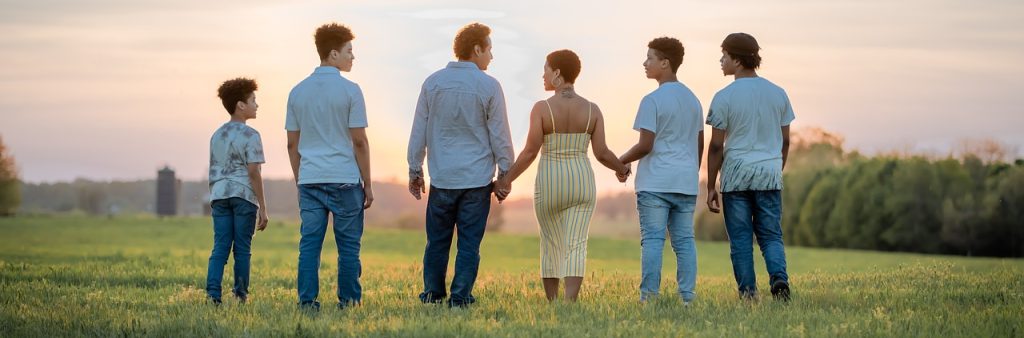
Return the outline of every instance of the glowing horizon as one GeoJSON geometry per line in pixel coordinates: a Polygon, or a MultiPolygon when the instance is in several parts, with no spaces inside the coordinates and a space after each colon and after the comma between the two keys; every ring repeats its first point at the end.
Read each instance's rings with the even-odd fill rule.
{"type": "MultiPolygon", "coordinates": [[[[658,84],[643,77],[641,65],[649,39],[665,35],[681,39],[687,51],[679,77],[707,107],[713,94],[731,81],[718,71],[719,43],[726,34],[741,30],[755,35],[763,47],[764,65],[758,73],[787,89],[798,116],[793,127],[816,126],[845,136],[848,147],[869,153],[909,147],[922,151],[942,151],[967,138],[990,138],[1016,146],[1023,145],[1024,98],[1015,91],[1024,87],[1024,68],[1012,63],[1024,55],[1024,3],[992,0],[976,6],[954,2],[860,3],[818,3],[790,2],[768,5],[757,2],[687,5],[667,1],[635,7],[625,3],[602,7],[532,2],[484,6],[461,0],[424,5],[413,1],[382,4],[372,2],[281,4],[275,2],[177,3],[173,5],[113,1],[87,4],[63,0],[42,4],[5,2],[0,24],[8,34],[0,38],[0,135],[15,157],[25,182],[64,181],[82,177],[101,180],[149,178],[167,163],[185,180],[202,179],[206,172],[209,134],[228,119],[214,93],[221,81],[242,75],[258,80],[259,117],[249,123],[262,133],[266,155],[265,178],[288,178],[291,174],[285,150],[284,109],[288,91],[318,65],[311,34],[318,25],[336,20],[354,30],[355,67],[344,75],[360,84],[366,96],[374,180],[406,182],[405,149],[418,90],[425,77],[452,59],[451,38],[461,25],[476,20],[492,26],[495,58],[488,73],[497,78],[505,90],[517,155],[525,141],[527,112],[533,102],[547,97],[539,82],[544,55],[559,48],[574,49],[584,62],[576,89],[605,111],[609,145],[618,155],[634,143],[637,135],[631,128],[638,102],[658,84]],[[899,13],[918,11],[913,17],[899,13]]],[[[613,175],[593,160],[599,188],[607,192],[633,188],[616,182],[613,175]]],[[[514,184],[514,197],[530,196],[535,169],[529,171],[514,184]]]]}

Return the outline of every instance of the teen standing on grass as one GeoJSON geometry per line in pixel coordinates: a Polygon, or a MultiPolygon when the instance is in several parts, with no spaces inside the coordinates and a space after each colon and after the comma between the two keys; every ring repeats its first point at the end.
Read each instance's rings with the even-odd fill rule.
{"type": "Polygon", "coordinates": [[[755,298],[757,294],[752,245],[755,237],[765,260],[772,295],[781,300],[788,300],[790,293],[781,225],[783,177],[782,173],[788,153],[790,123],[796,118],[787,95],[783,89],[758,75],[755,70],[760,66],[759,44],[750,34],[734,33],[727,36],[722,44],[721,66],[724,76],[733,75],[736,80],[715,94],[705,121],[714,128],[708,154],[708,206],[711,212],[723,211],[731,249],[731,258],[740,296],[744,298],[755,298]],[[716,183],[720,169],[722,173],[721,196],[716,183]]]}
{"type": "Polygon", "coordinates": [[[214,132],[210,141],[210,161],[209,174],[210,194],[214,233],[214,245],[209,261],[206,291],[210,302],[221,305],[221,287],[223,272],[229,253],[234,253],[234,286],[231,293],[242,303],[247,301],[250,270],[251,242],[255,230],[265,230],[268,220],[262,178],[260,172],[264,157],[260,133],[245,124],[247,120],[256,118],[258,106],[255,95],[257,84],[252,79],[238,78],[224,82],[217,91],[224,107],[230,115],[230,120],[214,132]]]}

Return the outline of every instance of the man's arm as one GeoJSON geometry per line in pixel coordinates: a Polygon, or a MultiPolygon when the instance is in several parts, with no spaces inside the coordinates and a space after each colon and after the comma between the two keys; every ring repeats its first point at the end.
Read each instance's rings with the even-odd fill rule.
{"type": "Polygon", "coordinates": [[[624,165],[640,159],[647,155],[652,151],[654,142],[656,135],[654,132],[646,129],[640,129],[640,134],[638,142],[619,158],[624,165]]]}
{"type": "Polygon", "coordinates": [[[497,85],[497,91],[492,98],[485,112],[491,150],[497,164],[499,173],[499,178],[505,175],[510,169],[513,163],[515,155],[510,133],[504,95],[500,85],[497,85]]]}
{"type": "Polygon", "coordinates": [[[299,140],[300,136],[300,131],[287,131],[287,149],[290,163],[294,179],[296,183],[298,182],[299,170],[300,165],[301,157],[298,151],[299,140]]]}
{"type": "Polygon", "coordinates": [[[363,183],[363,188],[365,196],[364,205],[364,209],[369,208],[372,204],[374,198],[372,192],[371,170],[370,165],[370,150],[366,133],[364,128],[349,128],[352,140],[356,161],[358,165],[363,183]]]}
{"type": "Polygon", "coordinates": [[[702,163],[703,158],[704,154],[704,143],[705,139],[703,130],[701,130],[698,134],[697,138],[698,152],[698,170],[702,163]]]}
{"type": "Polygon", "coordinates": [[[711,141],[708,147],[708,172],[707,181],[708,199],[707,203],[710,211],[717,214],[721,209],[721,203],[717,188],[717,181],[718,175],[724,160],[724,141],[726,137],[726,131],[721,129],[713,128],[711,141]]]}
{"type": "Polygon", "coordinates": [[[790,141],[790,126],[786,125],[781,127],[783,144],[782,145],[782,168],[784,169],[786,165],[788,156],[790,141]]]}
{"type": "Polygon", "coordinates": [[[426,192],[425,187],[423,168],[423,163],[426,153],[427,135],[426,131],[429,114],[426,89],[424,86],[421,90],[415,111],[414,118],[407,151],[407,160],[409,167],[409,178],[408,189],[411,195],[418,200],[422,199],[422,194],[426,192]]]}

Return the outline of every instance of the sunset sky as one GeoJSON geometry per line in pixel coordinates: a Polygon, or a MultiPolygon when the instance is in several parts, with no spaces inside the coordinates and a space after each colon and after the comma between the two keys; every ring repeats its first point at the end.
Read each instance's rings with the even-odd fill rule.
{"type": "MultiPolygon", "coordinates": [[[[23,179],[30,182],[71,180],[79,177],[102,180],[152,178],[165,163],[176,169],[183,180],[203,179],[207,170],[209,134],[228,119],[215,94],[221,81],[242,75],[258,80],[259,118],[249,123],[262,133],[266,155],[265,178],[290,177],[285,145],[284,116],[288,91],[319,64],[312,37],[315,27],[334,20],[354,29],[354,71],[343,74],[361,85],[367,101],[374,180],[406,181],[406,145],[419,88],[426,77],[453,59],[451,44],[457,28],[475,20],[493,27],[494,60],[488,72],[504,85],[517,154],[525,140],[531,103],[550,96],[542,90],[541,73],[546,53],[566,47],[579,53],[583,66],[576,91],[600,105],[606,116],[609,146],[619,154],[638,138],[631,127],[639,100],[658,85],[642,72],[648,41],[659,36],[679,37],[687,51],[678,77],[696,93],[706,110],[714,93],[732,80],[719,72],[720,42],[729,32],[748,32],[760,40],[764,60],[760,74],[788,90],[797,118],[793,128],[815,126],[844,135],[848,147],[870,154],[898,149],[943,154],[964,138],[990,138],[1020,148],[1024,143],[1024,1],[739,1],[710,3],[683,1],[618,1],[596,6],[592,2],[344,1],[289,3],[269,1],[140,1],[0,0],[0,136],[14,155],[23,179]]],[[[612,173],[594,161],[599,186],[607,190],[631,189],[632,184],[617,184],[612,173]]],[[[533,169],[514,185],[517,196],[532,195],[533,169]]]]}

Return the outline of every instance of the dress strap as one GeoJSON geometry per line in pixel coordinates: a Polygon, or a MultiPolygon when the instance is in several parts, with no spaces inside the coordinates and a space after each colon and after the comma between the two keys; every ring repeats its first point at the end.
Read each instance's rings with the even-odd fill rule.
{"type": "Polygon", "coordinates": [[[588,118],[586,128],[584,132],[585,133],[589,133],[589,127],[592,115],[593,102],[588,102],[588,118]]]}
{"type": "Polygon", "coordinates": [[[552,128],[552,133],[555,133],[555,122],[553,116],[553,111],[548,100],[544,100],[549,109],[549,115],[551,120],[552,128]]]}

